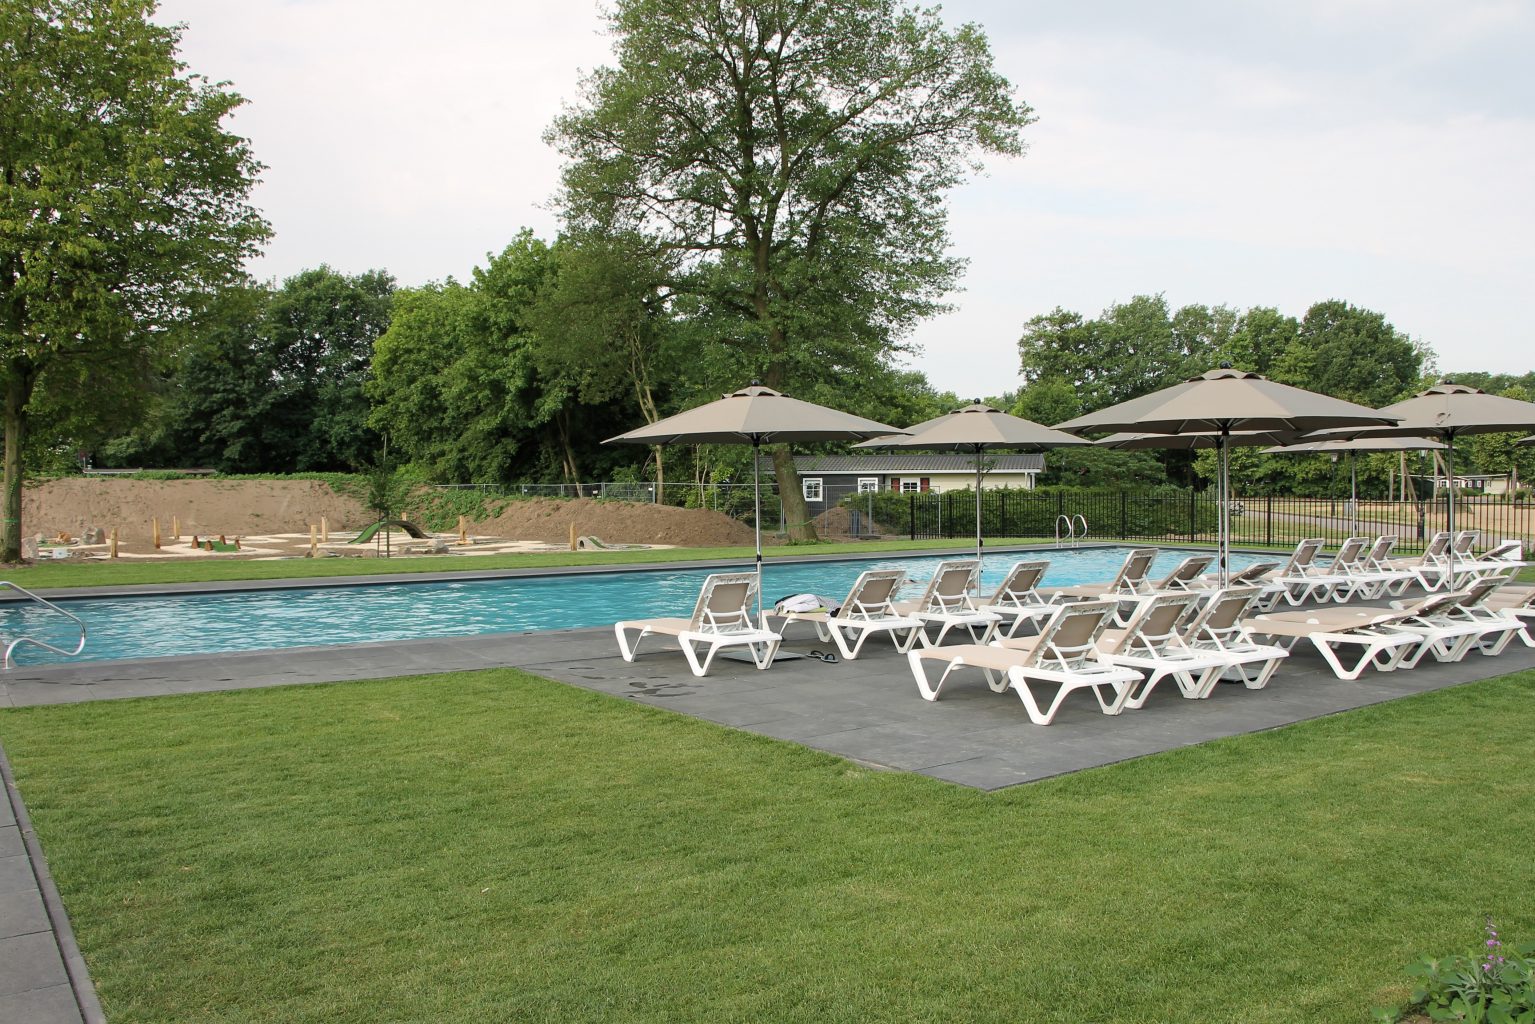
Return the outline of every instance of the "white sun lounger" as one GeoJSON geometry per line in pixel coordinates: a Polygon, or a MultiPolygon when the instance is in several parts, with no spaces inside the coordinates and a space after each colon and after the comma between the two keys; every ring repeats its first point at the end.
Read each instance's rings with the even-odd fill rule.
{"type": "Polygon", "coordinates": [[[752,605],[755,597],[758,577],[755,573],[726,573],[707,576],[692,614],[687,618],[661,618],[621,621],[615,624],[615,633],[622,656],[626,662],[634,662],[641,640],[650,635],[672,636],[677,639],[694,675],[704,676],[718,651],[724,647],[745,646],[759,671],[770,666],[781,639],[780,635],[757,626],[752,619],[752,605]],[[706,651],[701,662],[698,655],[700,646],[706,651]]]}
{"type": "Polygon", "coordinates": [[[940,646],[951,629],[964,628],[972,643],[985,643],[1002,616],[998,613],[977,608],[972,593],[980,572],[980,562],[975,559],[941,561],[920,599],[894,602],[895,614],[917,619],[924,624],[924,631],[930,625],[939,627],[937,637],[928,642],[940,646]]]}
{"type": "Polygon", "coordinates": [[[1447,638],[1464,637],[1458,649],[1443,641],[1438,648],[1423,653],[1433,653],[1438,661],[1458,660],[1474,649],[1485,655],[1493,656],[1501,653],[1513,639],[1517,638],[1528,647],[1535,647],[1535,639],[1520,618],[1506,607],[1493,602],[1508,580],[1508,576],[1492,576],[1476,581],[1463,591],[1458,601],[1444,607],[1429,618],[1429,625],[1445,629],[1447,638]]]}
{"type": "Polygon", "coordinates": [[[1147,575],[1159,552],[1158,548],[1141,548],[1131,550],[1114,578],[1106,584],[1084,584],[1055,588],[1047,588],[1041,591],[1049,600],[1093,600],[1108,597],[1128,597],[1147,596],[1153,591],[1147,575]]]}
{"type": "Polygon", "coordinates": [[[797,621],[813,623],[820,640],[833,642],[846,660],[856,659],[868,638],[879,633],[888,633],[899,652],[906,653],[920,637],[925,640],[921,619],[900,614],[894,608],[893,595],[905,578],[905,570],[895,569],[866,570],[858,577],[844,602],[835,614],[827,611],[794,612],[764,610],[763,624],[770,627],[776,618],[781,632],[797,621]]]}
{"type": "Polygon", "coordinates": [[[1209,679],[1203,697],[1208,697],[1220,680],[1234,675],[1247,689],[1260,689],[1266,686],[1280,663],[1289,656],[1289,651],[1281,647],[1257,643],[1241,621],[1262,592],[1258,587],[1233,587],[1212,594],[1194,616],[1183,623],[1185,642],[1193,649],[1213,653],[1225,659],[1226,670],[1209,679]]]}
{"type": "Polygon", "coordinates": [[[999,615],[1000,620],[994,629],[994,635],[1014,636],[1025,623],[1038,623],[1052,614],[1059,608],[1059,604],[1051,602],[1038,592],[1038,586],[1049,566],[1049,561],[1019,561],[1013,565],[996,592],[980,601],[976,608],[999,615]]]}
{"type": "Polygon", "coordinates": [[[924,699],[937,700],[942,687],[952,673],[965,666],[984,669],[990,689],[1001,693],[1010,687],[1016,690],[1033,724],[1050,725],[1066,697],[1079,688],[1091,687],[1104,715],[1121,714],[1134,684],[1142,677],[1138,671],[1108,663],[1099,653],[1096,642],[1115,611],[1116,602],[1108,599],[1061,606],[1034,637],[1009,639],[1007,648],[995,645],[959,645],[915,650],[908,654],[911,670],[924,699]],[[1030,682],[1057,686],[1054,698],[1044,707],[1031,690],[1030,682]],[[929,661],[944,666],[937,681],[930,681],[925,670],[929,661]]]}
{"type": "Polygon", "coordinates": [[[1322,570],[1314,562],[1325,542],[1321,539],[1305,539],[1300,541],[1286,564],[1266,581],[1273,587],[1264,603],[1266,608],[1276,607],[1281,600],[1293,606],[1329,599],[1336,588],[1348,582],[1342,575],[1322,570]]]}
{"type": "Polygon", "coordinates": [[[1429,603],[1437,600],[1449,604],[1458,599],[1458,595],[1436,595],[1415,604],[1412,608],[1399,610],[1331,608],[1265,613],[1242,621],[1251,635],[1271,638],[1277,646],[1290,650],[1301,640],[1310,641],[1339,679],[1354,680],[1371,664],[1381,671],[1393,671],[1424,642],[1423,633],[1397,628],[1398,624],[1421,612],[1433,612],[1439,605],[1429,603]],[[1340,653],[1346,648],[1358,648],[1358,657],[1350,663],[1344,664],[1340,653]]]}
{"type": "Polygon", "coordinates": [[[1136,669],[1144,674],[1144,680],[1133,687],[1124,705],[1132,710],[1143,707],[1158,682],[1165,678],[1172,678],[1185,699],[1197,699],[1208,694],[1220,672],[1228,666],[1227,660],[1208,651],[1198,651],[1188,645],[1178,623],[1203,599],[1200,593],[1185,592],[1160,594],[1144,600],[1123,629],[1106,629],[1097,642],[1100,655],[1111,664],[1136,669]]]}

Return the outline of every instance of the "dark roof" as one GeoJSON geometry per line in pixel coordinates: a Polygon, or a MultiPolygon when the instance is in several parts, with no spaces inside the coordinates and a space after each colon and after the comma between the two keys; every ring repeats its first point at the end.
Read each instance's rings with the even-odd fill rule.
{"type": "MultiPolygon", "coordinates": [[[[966,454],[911,453],[907,454],[839,456],[795,456],[795,465],[800,474],[817,474],[954,473],[974,474],[973,456],[966,454]]],[[[989,454],[984,456],[983,467],[989,472],[1016,473],[1043,472],[1045,458],[1040,454],[989,454]]]]}

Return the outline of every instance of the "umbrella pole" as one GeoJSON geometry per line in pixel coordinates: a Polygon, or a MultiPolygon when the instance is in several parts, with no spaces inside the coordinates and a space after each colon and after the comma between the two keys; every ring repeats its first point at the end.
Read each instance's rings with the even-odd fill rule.
{"type": "Polygon", "coordinates": [[[1229,586],[1229,530],[1230,526],[1229,507],[1229,427],[1223,427],[1219,438],[1218,527],[1218,554],[1220,566],[1221,584],[1223,588],[1229,586]]]}
{"type": "Polygon", "coordinates": [[[755,560],[755,570],[757,577],[757,624],[762,625],[762,564],[763,560],[761,534],[760,461],[760,438],[753,435],[754,502],[755,560]]]}
{"type": "Polygon", "coordinates": [[[1349,457],[1351,489],[1350,506],[1350,537],[1358,535],[1357,484],[1356,452],[1349,450],[1349,457]]]}
{"type": "Polygon", "coordinates": [[[1455,527],[1455,502],[1453,464],[1453,430],[1447,430],[1443,436],[1447,445],[1444,455],[1447,483],[1447,527],[1450,537],[1448,549],[1448,561],[1446,581],[1446,590],[1455,589],[1454,567],[1456,542],[1455,527]]]}
{"type": "Polygon", "coordinates": [[[981,447],[977,445],[974,450],[975,468],[976,472],[975,487],[976,535],[976,553],[978,566],[975,578],[978,597],[980,593],[980,570],[979,563],[983,556],[982,515],[981,487],[982,481],[981,447]]]}

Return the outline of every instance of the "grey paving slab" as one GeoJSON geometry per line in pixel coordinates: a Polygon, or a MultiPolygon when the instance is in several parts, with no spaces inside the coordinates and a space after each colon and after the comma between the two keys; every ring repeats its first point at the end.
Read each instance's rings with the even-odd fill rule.
{"type": "Polygon", "coordinates": [[[36,890],[36,882],[29,858],[24,854],[0,858],[0,894],[36,890]]]}
{"type": "Polygon", "coordinates": [[[36,932],[29,934],[0,939],[0,996],[68,984],[68,979],[57,943],[51,932],[36,932]]]}
{"type": "Polygon", "coordinates": [[[50,931],[51,926],[40,894],[35,887],[27,890],[0,894],[0,938],[50,931]]]}
{"type": "Polygon", "coordinates": [[[83,1018],[70,985],[56,985],[50,987],[0,996],[0,1024],[82,1024],[83,1018]]]}
{"type": "MultiPolygon", "coordinates": [[[[0,826],[0,859],[24,855],[25,850],[18,826],[13,825],[0,826]]],[[[8,801],[0,801],[0,806],[4,806],[9,810],[8,801]]]]}

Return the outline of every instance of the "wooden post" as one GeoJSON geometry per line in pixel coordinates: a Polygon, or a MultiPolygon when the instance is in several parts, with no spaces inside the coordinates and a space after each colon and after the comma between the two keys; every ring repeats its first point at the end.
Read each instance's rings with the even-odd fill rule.
{"type": "Polygon", "coordinates": [[[181,537],[179,517],[172,515],[172,527],[171,534],[172,540],[179,541],[181,537]]]}
{"type": "Polygon", "coordinates": [[[469,541],[467,531],[467,517],[462,515],[458,517],[458,531],[459,535],[458,542],[461,545],[468,545],[469,541]]]}
{"type": "Polygon", "coordinates": [[[109,556],[112,560],[118,558],[119,533],[117,527],[113,527],[110,534],[109,543],[109,556]]]}
{"type": "Polygon", "coordinates": [[[322,543],[329,543],[328,528],[328,517],[322,516],[320,520],[320,538],[322,543]]]}
{"type": "Polygon", "coordinates": [[[569,547],[572,552],[578,550],[577,527],[573,521],[569,528],[569,547]]]}
{"type": "Polygon", "coordinates": [[[160,527],[157,517],[153,517],[151,521],[151,527],[153,547],[158,550],[161,546],[162,541],[160,527]]]}
{"type": "Polygon", "coordinates": [[[318,558],[318,528],[313,524],[310,525],[310,544],[309,557],[314,558],[318,558]]]}

